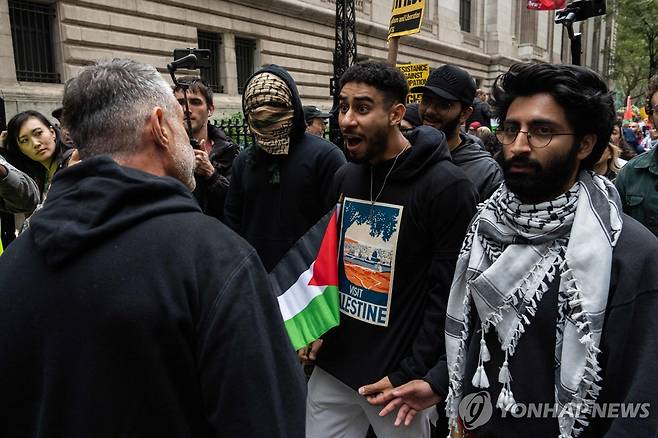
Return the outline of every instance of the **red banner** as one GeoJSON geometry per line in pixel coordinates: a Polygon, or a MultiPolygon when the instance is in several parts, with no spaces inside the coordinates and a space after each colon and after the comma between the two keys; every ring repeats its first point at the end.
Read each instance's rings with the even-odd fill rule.
{"type": "Polygon", "coordinates": [[[528,0],[527,9],[532,10],[552,10],[561,9],[565,8],[566,4],[566,0],[528,0]]]}

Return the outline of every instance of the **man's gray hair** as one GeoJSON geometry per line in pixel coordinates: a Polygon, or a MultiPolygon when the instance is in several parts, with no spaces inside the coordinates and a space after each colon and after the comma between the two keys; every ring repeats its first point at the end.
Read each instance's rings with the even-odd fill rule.
{"type": "Polygon", "coordinates": [[[129,155],[138,151],[141,144],[141,133],[154,107],[160,106],[168,117],[175,116],[178,104],[174,98],[171,88],[154,67],[149,65],[130,60],[114,59],[100,61],[93,65],[85,68],[78,76],[68,80],[65,86],[63,101],[63,125],[69,130],[72,140],[78,146],[81,159],[102,154],[117,156],[129,155]]]}

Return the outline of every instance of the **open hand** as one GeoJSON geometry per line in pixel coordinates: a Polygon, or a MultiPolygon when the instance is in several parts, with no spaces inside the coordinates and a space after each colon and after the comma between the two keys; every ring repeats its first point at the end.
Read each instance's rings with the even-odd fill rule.
{"type": "Polygon", "coordinates": [[[404,423],[405,426],[410,425],[416,414],[420,411],[437,404],[441,401],[441,397],[433,391],[429,384],[422,380],[412,380],[412,381],[393,389],[381,404],[386,401],[391,400],[380,412],[379,416],[385,416],[398,409],[398,412],[395,421],[395,426],[399,426],[404,423]]]}

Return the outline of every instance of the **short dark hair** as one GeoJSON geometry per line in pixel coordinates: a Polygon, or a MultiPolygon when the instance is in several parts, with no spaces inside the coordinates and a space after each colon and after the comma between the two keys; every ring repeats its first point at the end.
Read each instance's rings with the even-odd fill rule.
{"type": "Polygon", "coordinates": [[[652,109],[651,104],[651,98],[652,98],[654,94],[658,92],[658,75],[655,75],[650,79],[647,87],[646,98],[646,108],[648,112],[652,109]]]}
{"type": "Polygon", "coordinates": [[[493,87],[493,105],[494,114],[502,123],[506,118],[509,107],[516,98],[543,93],[550,94],[563,109],[566,117],[578,140],[587,134],[596,134],[597,140],[591,153],[581,163],[581,168],[591,170],[602,154],[607,146],[615,119],[614,99],[606,84],[599,74],[586,67],[571,65],[516,63],[508,71],[497,78],[493,87]]]}
{"type": "MultiPolygon", "coordinates": [[[[178,82],[186,83],[190,84],[188,90],[202,95],[205,101],[207,106],[214,106],[213,101],[213,92],[210,86],[209,86],[200,78],[196,76],[185,76],[177,78],[178,82]]],[[[179,85],[175,85],[173,89],[174,92],[182,90],[182,87],[179,85]]]]}
{"type": "Polygon", "coordinates": [[[346,84],[352,82],[363,83],[372,86],[384,94],[386,104],[390,106],[396,103],[405,103],[408,92],[408,84],[401,72],[396,68],[390,64],[385,62],[368,60],[354,64],[346,70],[340,79],[340,90],[346,84]]]}

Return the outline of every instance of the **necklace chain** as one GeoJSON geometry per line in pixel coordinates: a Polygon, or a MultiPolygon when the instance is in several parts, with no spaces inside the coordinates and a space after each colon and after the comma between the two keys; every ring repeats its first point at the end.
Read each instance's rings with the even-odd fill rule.
{"type": "Polygon", "coordinates": [[[370,168],[371,172],[370,199],[371,205],[374,205],[376,203],[383,191],[389,176],[392,172],[395,166],[400,155],[406,151],[410,147],[410,143],[406,143],[408,144],[396,155],[392,165],[385,176],[383,182],[382,186],[373,201],[373,186],[374,182],[373,171],[373,167],[370,168]]]}

